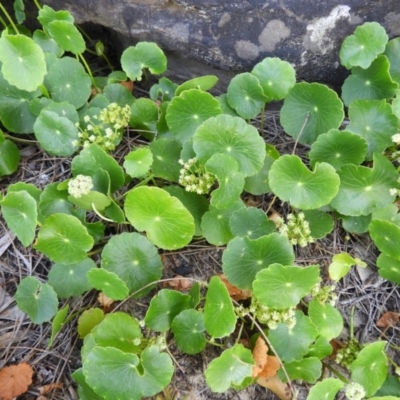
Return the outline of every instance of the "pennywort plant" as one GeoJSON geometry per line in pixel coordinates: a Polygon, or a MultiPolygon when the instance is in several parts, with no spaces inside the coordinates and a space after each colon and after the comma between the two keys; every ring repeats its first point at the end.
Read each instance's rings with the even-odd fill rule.
{"type": "Polygon", "coordinates": [[[108,77],[94,77],[85,59],[86,44],[70,12],[37,5],[40,29],[23,35],[2,6],[10,26],[4,26],[0,40],[0,119],[3,129],[0,138],[0,175],[9,175],[17,170],[20,157],[16,143],[29,136],[49,155],[71,157],[71,178],[39,188],[25,182],[9,185],[0,202],[2,217],[24,246],[31,246],[53,262],[46,283],[30,275],[20,282],[15,296],[18,306],[37,324],[52,321],[50,346],[63,325],[75,317],[67,305],[58,310],[59,300],[82,295],[92,289],[114,302],[154,294],[143,320],[120,310],[105,313],[100,307],[79,311],[78,333],[83,340],[81,368],[74,372],[81,399],[138,399],[156,394],[169,384],[175,371],[168,348],[172,338],[179,350],[190,355],[202,352],[209,345],[222,346],[221,355],[210,362],[205,372],[205,380],[213,392],[244,388],[256,382],[275,391],[281,399],[295,397],[290,381],[300,380],[311,385],[308,400],[331,399],[342,389],[348,398],[391,399],[395,396],[378,397],[400,383],[389,375],[386,341],[359,344],[353,335],[340,352],[334,352],[330,341],[341,334],[344,319],[335,307],[335,283],[363,261],[344,253],[334,255],[329,270],[331,282],[322,281],[320,265],[297,266],[293,246],[306,246],[332,232],[334,220],[340,220],[347,231],[356,234],[368,232],[381,253],[376,261],[381,277],[400,284],[400,220],[396,201],[399,193],[399,87],[400,39],[389,40],[385,31],[378,23],[365,23],[343,42],[339,60],[351,72],[342,89],[342,99],[327,86],[317,83],[296,82],[296,72],[290,64],[277,58],[266,58],[254,66],[253,71],[239,74],[230,82],[226,94],[216,97],[209,93],[218,80],[215,76],[201,76],[178,85],[163,76],[150,90],[149,98],[137,98],[120,82],[137,81],[147,74],[161,74],[167,69],[167,59],[157,44],[146,42],[127,48],[121,56],[121,71],[112,71],[108,77]],[[212,276],[208,283],[195,281],[186,291],[168,289],[154,290],[164,274],[160,252],[180,249],[201,237],[211,245],[224,247],[221,266],[225,277],[212,276]],[[263,114],[270,101],[284,100],[280,118],[285,132],[296,140],[292,154],[280,155],[250,122],[252,118],[263,114]],[[272,223],[265,210],[246,205],[241,198],[244,192],[254,195],[273,194],[269,197],[288,203],[291,212],[272,223]],[[128,131],[136,131],[142,136],[120,162],[112,155],[128,131]],[[297,143],[310,147],[307,160],[296,155],[297,143]],[[322,378],[323,366],[333,369],[333,377],[322,378]],[[240,342],[243,333],[254,339],[246,346],[240,342]],[[326,360],[334,356],[341,372],[326,360]]]}

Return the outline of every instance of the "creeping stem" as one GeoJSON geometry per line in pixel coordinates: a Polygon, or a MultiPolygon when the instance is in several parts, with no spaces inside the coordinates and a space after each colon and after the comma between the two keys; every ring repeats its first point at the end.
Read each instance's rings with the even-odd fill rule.
{"type": "MultiPolygon", "coordinates": [[[[19,34],[18,28],[17,27],[14,23],[12,19],[9,14],[5,8],[0,1],[0,8],[1,10],[8,20],[10,24],[13,28],[16,33],[19,34]]],[[[7,28],[7,24],[5,24],[5,22],[2,18],[1,23],[5,26],[3,27],[7,28]]]]}

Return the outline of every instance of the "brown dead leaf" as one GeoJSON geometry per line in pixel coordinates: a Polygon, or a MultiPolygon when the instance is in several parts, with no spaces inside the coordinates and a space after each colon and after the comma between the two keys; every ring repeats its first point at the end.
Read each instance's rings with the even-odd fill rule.
{"type": "Polygon", "coordinates": [[[277,227],[279,226],[278,222],[281,218],[280,214],[274,211],[274,212],[269,215],[268,218],[268,219],[272,221],[276,226],[277,227]]]}
{"type": "Polygon", "coordinates": [[[280,364],[279,359],[275,356],[271,356],[267,354],[269,349],[263,338],[259,336],[254,347],[253,352],[253,357],[255,361],[255,366],[253,367],[253,371],[252,378],[261,377],[266,378],[275,376],[277,372],[280,368],[280,364]]]}
{"type": "Polygon", "coordinates": [[[383,328],[387,328],[395,326],[400,320],[400,314],[395,312],[388,311],[383,314],[378,320],[376,324],[378,327],[383,328]]]}
{"type": "Polygon", "coordinates": [[[165,287],[169,287],[179,291],[183,291],[188,290],[192,287],[193,282],[191,280],[184,277],[180,275],[177,275],[173,280],[169,280],[164,282],[163,285],[165,287]]]}
{"type": "Polygon", "coordinates": [[[62,389],[63,387],[63,383],[57,382],[55,383],[51,383],[40,387],[39,390],[40,395],[44,395],[53,390],[58,389],[62,389]]]}
{"type": "Polygon", "coordinates": [[[6,367],[0,369],[0,387],[2,390],[0,399],[5,400],[11,400],[15,397],[21,395],[27,391],[29,386],[32,382],[32,378],[34,371],[28,364],[24,363],[19,364],[6,367]]]}
{"type": "Polygon", "coordinates": [[[261,378],[261,377],[257,379],[257,383],[266,388],[270,390],[278,396],[280,400],[291,400],[292,396],[289,384],[285,383],[282,382],[276,374],[275,376],[267,378],[261,378]]]}
{"type": "Polygon", "coordinates": [[[134,88],[134,84],[133,81],[120,81],[122,82],[118,82],[123,86],[125,87],[131,92],[132,92],[134,88]]]}
{"type": "Polygon", "coordinates": [[[109,312],[113,303],[114,303],[114,300],[108,297],[102,292],[100,292],[97,298],[98,302],[100,303],[103,308],[103,309],[105,312],[109,312]]]}
{"type": "Polygon", "coordinates": [[[251,297],[251,292],[248,290],[243,290],[229,283],[225,275],[220,273],[219,277],[225,285],[231,298],[237,301],[241,300],[245,300],[251,297]]]}

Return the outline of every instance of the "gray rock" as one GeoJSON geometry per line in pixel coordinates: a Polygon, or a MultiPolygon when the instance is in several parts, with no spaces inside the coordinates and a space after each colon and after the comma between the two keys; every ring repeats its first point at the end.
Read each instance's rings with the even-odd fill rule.
{"type": "Polygon", "coordinates": [[[217,74],[221,79],[220,89],[224,87],[235,73],[251,70],[256,63],[266,57],[275,56],[292,63],[297,72],[298,80],[316,81],[339,85],[347,73],[339,64],[339,49],[344,38],[353,32],[356,26],[367,21],[377,21],[384,26],[391,37],[400,36],[400,4],[398,0],[377,0],[373,1],[357,0],[241,0],[224,1],[220,0],[44,0],[43,2],[57,9],[65,8],[70,10],[78,23],[91,22],[111,29],[117,32],[123,46],[132,45],[139,41],[156,41],[168,55],[170,76],[179,81],[210,73],[217,74]]]}

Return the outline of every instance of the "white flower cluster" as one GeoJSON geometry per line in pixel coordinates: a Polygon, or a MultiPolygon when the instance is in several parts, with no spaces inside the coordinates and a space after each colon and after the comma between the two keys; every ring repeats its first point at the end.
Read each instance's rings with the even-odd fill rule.
{"type": "MultiPolygon", "coordinates": [[[[84,115],[84,121],[86,124],[86,128],[80,131],[79,136],[80,140],[75,140],[71,143],[76,147],[81,145],[85,148],[93,142],[106,151],[110,151],[114,150],[116,145],[122,136],[122,129],[128,126],[130,117],[130,109],[129,105],[122,107],[115,103],[110,103],[107,107],[102,110],[99,115],[95,115],[92,120],[89,115],[84,115]]],[[[80,124],[78,123],[76,125],[80,130],[80,124]]]]}
{"type": "Polygon", "coordinates": [[[273,309],[268,307],[261,304],[253,297],[249,312],[253,314],[262,324],[266,324],[272,330],[276,329],[279,323],[287,324],[289,330],[293,329],[296,324],[295,312],[295,308],[281,309],[273,309]]]}
{"type": "Polygon", "coordinates": [[[72,179],[68,182],[68,193],[76,198],[82,197],[81,196],[89,193],[93,187],[93,184],[92,179],[90,176],[86,176],[79,174],[76,178],[72,179]]]}
{"type": "Polygon", "coordinates": [[[317,300],[321,303],[326,304],[324,303],[329,302],[330,305],[335,306],[336,302],[338,298],[337,294],[333,292],[336,288],[335,285],[321,286],[321,278],[314,286],[311,290],[311,293],[310,291],[311,296],[317,300]]]}
{"type": "Polygon", "coordinates": [[[400,133],[398,133],[394,135],[391,138],[392,142],[398,145],[400,145],[400,133]]]}
{"type": "MultiPolygon", "coordinates": [[[[400,189],[392,188],[390,189],[389,190],[390,195],[395,196],[399,196],[400,194],[400,189]]],[[[400,176],[397,180],[398,183],[400,183],[400,176]]],[[[398,161],[400,161],[399,159],[398,161]]]]}
{"type": "Polygon", "coordinates": [[[311,235],[311,231],[309,227],[309,223],[305,219],[305,214],[301,212],[297,214],[290,213],[287,217],[287,222],[285,225],[283,218],[279,218],[277,222],[278,229],[281,234],[287,236],[289,240],[292,245],[298,245],[301,247],[306,247],[309,243],[313,243],[314,239],[311,235]]]}
{"type": "Polygon", "coordinates": [[[350,384],[346,386],[345,390],[345,394],[348,400],[361,400],[365,398],[366,393],[364,387],[358,383],[354,382],[351,382],[350,384]]]}
{"type": "Polygon", "coordinates": [[[179,184],[183,186],[187,192],[194,192],[200,195],[209,193],[211,188],[215,182],[215,177],[211,174],[206,171],[203,165],[199,162],[196,157],[184,162],[183,160],[179,160],[179,162],[183,167],[180,171],[179,184]]]}
{"type": "Polygon", "coordinates": [[[353,337],[341,348],[337,350],[335,361],[339,364],[346,368],[349,368],[350,366],[357,357],[360,351],[361,351],[361,347],[360,344],[357,339],[353,337]]]}

